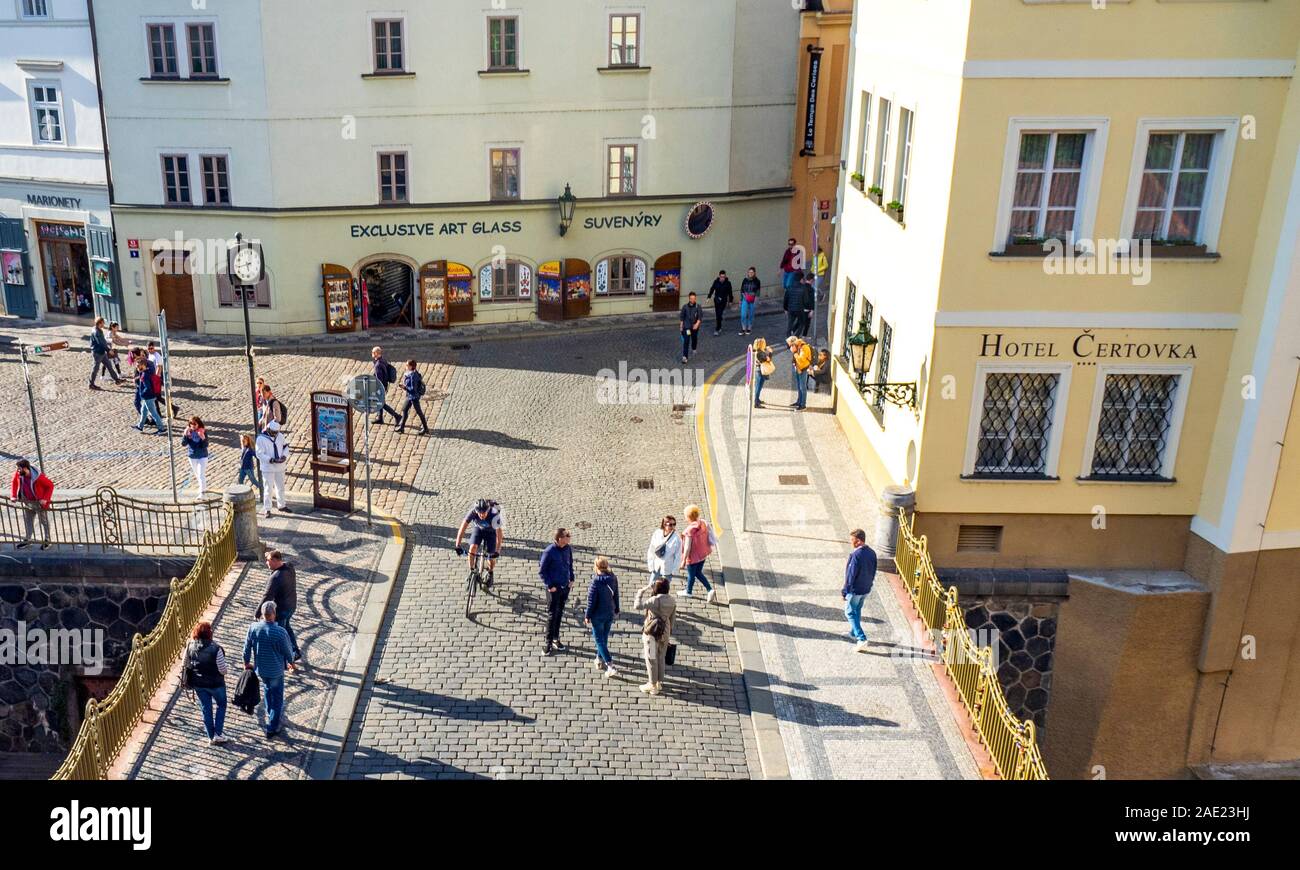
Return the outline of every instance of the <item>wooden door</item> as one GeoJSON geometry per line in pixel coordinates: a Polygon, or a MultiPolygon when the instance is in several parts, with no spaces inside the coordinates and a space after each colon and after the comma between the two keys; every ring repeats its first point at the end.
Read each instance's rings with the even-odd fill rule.
{"type": "Polygon", "coordinates": [[[556,321],[564,319],[564,302],[563,271],[561,261],[544,262],[538,269],[537,292],[537,306],[536,313],[539,320],[556,321]]]}
{"type": "Polygon", "coordinates": [[[34,288],[35,284],[26,245],[26,237],[21,219],[0,218],[0,281],[4,289],[4,305],[9,315],[32,319],[38,314],[34,288]]]}
{"type": "Polygon", "coordinates": [[[352,275],[349,269],[340,265],[327,263],[322,265],[322,290],[326,315],[327,332],[331,333],[355,331],[356,326],[353,293],[352,275]]]}
{"type": "Polygon", "coordinates": [[[563,315],[564,319],[573,319],[590,315],[592,286],[592,269],[586,261],[578,259],[566,259],[564,266],[564,280],[563,315]]]}
{"type": "Polygon", "coordinates": [[[187,256],[183,251],[170,254],[160,254],[154,260],[161,267],[156,275],[159,309],[165,312],[168,329],[187,330],[196,330],[197,326],[192,277],[185,268],[187,256]]]}
{"type": "Polygon", "coordinates": [[[652,311],[678,311],[681,306],[680,296],[681,274],[681,252],[673,252],[662,256],[655,261],[654,268],[653,301],[652,311]]]}
{"type": "Polygon", "coordinates": [[[419,279],[420,293],[420,320],[419,325],[423,328],[447,328],[450,324],[448,319],[447,292],[447,261],[434,261],[421,266],[419,279]]]}

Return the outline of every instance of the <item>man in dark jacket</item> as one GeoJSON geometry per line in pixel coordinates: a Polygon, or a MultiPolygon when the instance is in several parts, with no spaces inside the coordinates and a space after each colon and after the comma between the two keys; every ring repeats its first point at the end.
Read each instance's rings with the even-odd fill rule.
{"type": "Polygon", "coordinates": [[[690,351],[698,348],[698,334],[702,321],[702,309],[698,304],[696,292],[689,292],[688,301],[681,310],[680,317],[680,323],[682,347],[682,354],[681,363],[688,363],[690,351]]]}
{"type": "Polygon", "coordinates": [[[108,340],[103,331],[105,322],[102,317],[96,319],[90,338],[93,362],[89,383],[89,388],[95,390],[100,389],[95,382],[101,370],[113,379],[114,383],[120,383],[121,378],[114,372],[110,358],[111,347],[108,340]]]}
{"type": "Polygon", "coordinates": [[[421,424],[421,435],[428,434],[428,423],[420,403],[421,399],[425,393],[425,386],[421,376],[417,369],[417,361],[413,359],[406,363],[406,370],[402,378],[402,389],[405,395],[400,421],[396,431],[401,434],[404,430],[409,413],[413,408],[421,424]]]}
{"type": "Polygon", "coordinates": [[[288,635],[292,651],[292,659],[288,666],[291,671],[296,671],[296,664],[302,657],[290,620],[296,609],[296,571],[293,565],[285,562],[280,551],[272,550],[266,556],[266,564],[271,572],[267,586],[258,603],[259,614],[262,602],[273,601],[276,606],[276,624],[283,628],[288,635]]]}
{"type": "Polygon", "coordinates": [[[566,602],[575,576],[570,545],[570,533],[564,528],[558,528],[555,534],[554,542],[543,551],[539,564],[539,577],[547,592],[548,614],[545,655],[550,656],[554,650],[564,650],[565,646],[560,639],[560,628],[566,602]]]}
{"type": "Polygon", "coordinates": [[[725,270],[718,272],[720,273],[713,283],[708,294],[708,298],[713,299],[715,310],[715,336],[720,335],[725,311],[729,306],[733,297],[733,288],[725,270]]]}
{"type": "Polygon", "coordinates": [[[844,584],[841,591],[842,597],[845,601],[845,615],[849,623],[851,636],[857,643],[856,649],[860,652],[868,651],[869,643],[861,624],[861,611],[866,598],[872,588],[877,568],[877,556],[874,550],[866,545],[864,529],[855,529],[851,534],[851,542],[852,550],[846,566],[844,584]]]}
{"type": "Polygon", "coordinates": [[[801,296],[801,337],[808,337],[816,301],[815,285],[813,283],[812,272],[806,273],[800,286],[801,296]]]}
{"type": "Polygon", "coordinates": [[[786,288],[783,295],[783,309],[787,314],[787,336],[797,335],[801,324],[804,301],[802,287],[796,284],[786,288]]]}
{"type": "Polygon", "coordinates": [[[373,373],[384,389],[384,400],[377,417],[373,422],[377,425],[383,425],[385,411],[391,414],[395,421],[400,422],[400,416],[397,411],[387,404],[386,397],[387,391],[397,379],[396,369],[385,358],[381,347],[375,345],[372,349],[373,373]]]}

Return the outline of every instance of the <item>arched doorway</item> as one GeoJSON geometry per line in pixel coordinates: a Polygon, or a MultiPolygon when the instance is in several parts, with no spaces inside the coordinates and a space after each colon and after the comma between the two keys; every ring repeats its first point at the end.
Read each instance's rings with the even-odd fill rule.
{"type": "Polygon", "coordinates": [[[388,326],[415,326],[417,322],[416,281],[416,267],[406,260],[392,257],[380,256],[358,264],[357,275],[364,284],[366,292],[363,304],[363,323],[368,321],[369,328],[380,328],[388,326]]]}

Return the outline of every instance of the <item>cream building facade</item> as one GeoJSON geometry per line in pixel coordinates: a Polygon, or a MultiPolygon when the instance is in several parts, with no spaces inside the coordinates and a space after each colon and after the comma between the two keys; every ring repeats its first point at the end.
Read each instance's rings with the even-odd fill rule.
{"type": "Polygon", "coordinates": [[[237,232],[263,243],[269,273],[251,315],[256,334],[309,334],[390,323],[423,326],[574,317],[677,307],[689,289],[705,292],[719,268],[739,277],[750,263],[775,277],[787,231],[799,14],[789,4],[663,0],[652,3],[557,0],[391,4],[380,7],[351,0],[238,0],[197,9],[183,0],[120,0],[97,21],[128,322],[141,329],[164,307],[172,326],[216,334],[242,331],[242,314],[214,262],[237,232]],[[568,188],[576,200],[571,224],[561,236],[559,198],[568,188]]]}
{"type": "Polygon", "coordinates": [[[1294,82],[1300,23],[1294,4],[1141,0],[1105,4],[995,0],[950,3],[941,17],[923,0],[857,0],[831,327],[835,341],[837,414],[873,486],[909,485],[937,567],[1007,579],[1048,568],[1071,575],[1071,601],[1062,608],[1045,747],[1054,776],[1083,776],[1108,763],[1114,775],[1179,775],[1193,765],[1300,757],[1300,496],[1300,460],[1287,435],[1296,418],[1300,281],[1295,254],[1300,215],[1300,101],[1294,82]],[[856,373],[845,343],[864,319],[875,344],[870,371],[856,373]],[[890,383],[894,405],[863,384],[890,383]]]}
{"type": "Polygon", "coordinates": [[[86,0],[0,0],[0,290],[0,311],[28,319],[86,321],[98,313],[113,318],[118,312],[112,260],[111,219],[94,55],[86,0]]]}

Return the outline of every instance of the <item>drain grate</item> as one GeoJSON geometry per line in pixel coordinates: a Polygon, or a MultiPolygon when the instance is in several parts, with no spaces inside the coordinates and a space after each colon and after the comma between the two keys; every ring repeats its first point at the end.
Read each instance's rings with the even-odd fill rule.
{"type": "Polygon", "coordinates": [[[574,524],[574,528],[581,530],[589,530],[592,526],[591,522],[585,521],[579,521],[574,524]]]}
{"type": "Polygon", "coordinates": [[[638,417],[633,415],[630,419],[633,424],[639,424],[643,422],[643,418],[638,417]]]}
{"type": "Polygon", "coordinates": [[[684,412],[690,409],[690,405],[686,404],[674,404],[671,409],[675,412],[684,412]]]}
{"type": "Polygon", "coordinates": [[[637,488],[640,490],[653,490],[655,487],[653,479],[647,478],[637,480],[637,488]]]}
{"type": "Polygon", "coordinates": [[[779,475],[778,480],[780,485],[799,486],[805,486],[809,485],[809,479],[807,475],[779,475]]]}
{"type": "Polygon", "coordinates": [[[450,346],[450,349],[455,350],[469,350],[472,346],[469,344],[454,344],[450,346]]]}

